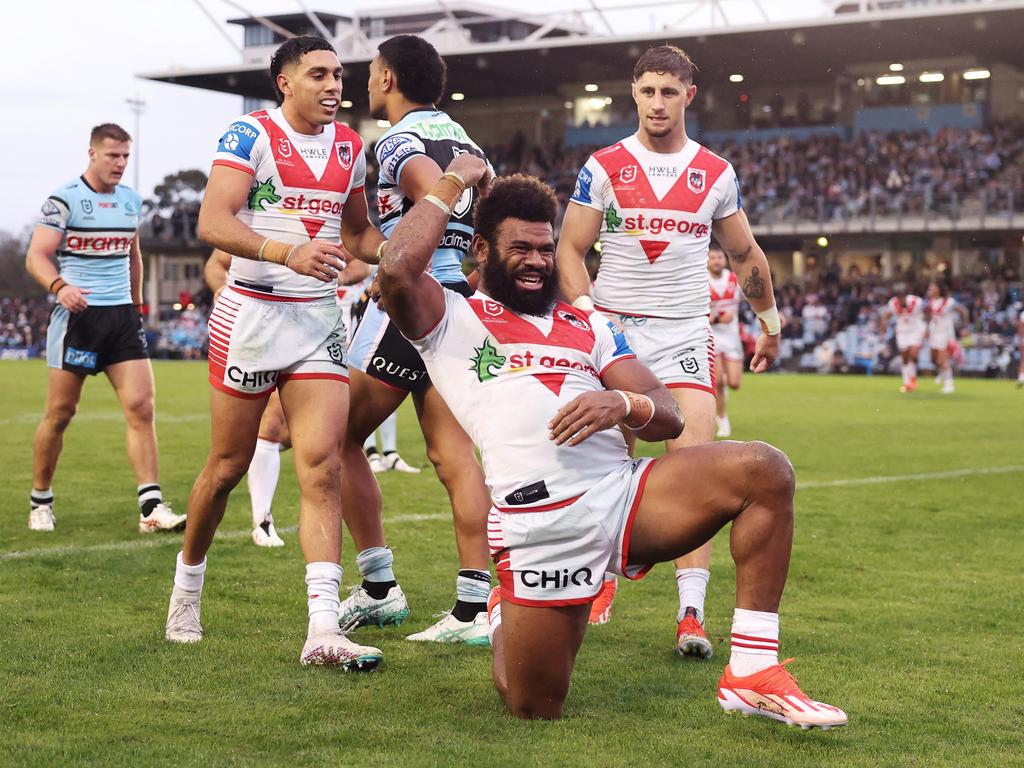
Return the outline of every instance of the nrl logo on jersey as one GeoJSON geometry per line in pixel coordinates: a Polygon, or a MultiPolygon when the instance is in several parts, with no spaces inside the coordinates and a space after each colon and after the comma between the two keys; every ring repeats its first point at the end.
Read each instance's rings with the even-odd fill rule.
{"type": "Polygon", "coordinates": [[[702,169],[696,169],[691,167],[687,169],[687,186],[694,194],[699,194],[704,193],[706,181],[706,171],[702,169]]]}
{"type": "Polygon", "coordinates": [[[290,158],[294,152],[290,141],[286,138],[280,138],[278,150],[281,157],[286,158],[290,158]]]}
{"type": "Polygon", "coordinates": [[[351,141],[345,141],[341,142],[336,142],[336,151],[339,162],[344,169],[347,170],[351,168],[353,160],[353,147],[351,141]]]}
{"type": "Polygon", "coordinates": [[[630,184],[634,182],[637,176],[638,168],[636,165],[630,165],[623,168],[620,172],[620,181],[625,184],[630,184]]]}
{"type": "Polygon", "coordinates": [[[84,213],[88,215],[93,213],[93,201],[84,198],[81,202],[81,206],[84,213]]]}

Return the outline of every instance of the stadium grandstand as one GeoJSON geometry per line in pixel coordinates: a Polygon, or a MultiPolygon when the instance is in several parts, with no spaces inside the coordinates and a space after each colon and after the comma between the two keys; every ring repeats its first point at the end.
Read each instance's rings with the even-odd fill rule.
{"type": "MultiPolygon", "coordinates": [[[[687,3],[594,4],[586,11],[529,15],[476,3],[458,2],[339,14],[315,11],[231,19],[244,32],[238,65],[146,74],[149,79],[239,95],[247,112],[272,103],[265,65],[274,48],[291,35],[316,34],[331,39],[346,67],[341,118],[358,129],[368,145],[388,127],[368,116],[365,82],[377,44],[394,34],[413,33],[429,39],[448,61],[449,89],[443,106],[486,146],[499,174],[524,170],[548,180],[565,204],[588,153],[636,130],[629,76],[634,59],[648,46],[669,41],[686,49],[698,65],[698,97],[687,113],[687,133],[735,164],[753,229],[770,260],[787,326],[782,365],[795,369],[885,371],[892,361],[891,337],[878,323],[882,307],[899,285],[919,292],[930,279],[945,279],[972,314],[962,345],[962,371],[985,375],[1012,375],[1017,369],[1012,315],[1022,296],[1024,208],[1024,51],[1018,43],[1023,2],[1007,1],[823,2],[820,17],[775,20],[756,2],[756,17],[734,22],[720,0],[697,0],[687,3]],[[650,19],[650,30],[634,31],[637,18],[650,19]]],[[[204,302],[195,220],[197,202],[151,213],[143,230],[147,251],[161,254],[159,269],[150,270],[159,297],[154,346],[168,356],[195,356],[204,342],[188,311],[204,302]]],[[[4,306],[5,346],[20,338],[43,338],[33,310],[4,306]]]]}

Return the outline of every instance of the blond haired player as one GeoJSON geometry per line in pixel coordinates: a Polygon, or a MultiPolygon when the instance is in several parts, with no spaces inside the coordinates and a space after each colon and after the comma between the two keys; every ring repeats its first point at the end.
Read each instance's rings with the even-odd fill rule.
{"type": "Polygon", "coordinates": [[[210,317],[211,451],[191,492],[184,548],[178,556],[166,627],[166,639],[177,642],[201,641],[200,602],[209,549],[230,495],[252,460],[262,415],[271,391],[277,388],[291,439],[300,492],[299,539],[306,563],[308,627],[299,662],[372,670],[383,658],[379,649],[356,645],[341,633],[338,626],[341,532],[341,448],[348,412],[346,333],[336,299],[337,278],[348,256],[338,243],[363,260],[372,260],[385,239],[369,222],[365,191],[365,160],[360,136],[334,119],[340,104],[342,68],[332,45],[319,37],[292,37],[272,56],[270,69],[282,106],[238,118],[221,138],[200,213],[200,237],[232,255],[228,285],[220,295],[210,317]]]}
{"type": "Polygon", "coordinates": [[[726,256],[717,244],[711,244],[708,256],[708,268],[711,297],[711,308],[709,318],[713,332],[716,357],[716,412],[717,438],[731,438],[731,425],[727,412],[728,389],[738,390],[741,384],[744,355],[739,324],[739,311],[743,296],[735,273],[728,269],[726,256]]]}
{"type": "MultiPolygon", "coordinates": [[[[619,324],[637,355],[671,391],[687,423],[682,436],[665,441],[667,451],[711,441],[715,432],[714,343],[709,323],[710,301],[707,262],[711,231],[729,258],[745,295],[760,319],[765,332],[759,337],[751,365],[752,372],[768,371],[778,355],[780,326],[767,259],[755,241],[741,205],[738,183],[731,164],[686,136],[684,115],[696,94],[693,63],[682,49],[667,45],[649,48],[634,66],[632,91],[640,120],[637,133],[594,154],[582,168],[563,222],[558,253],[562,292],[576,307],[600,310],[619,324]],[[601,265],[592,297],[584,259],[593,242],[601,241],[601,265]]],[[[714,652],[703,628],[703,606],[710,573],[710,542],[675,562],[679,601],[676,648],[680,654],[708,658],[714,652]]],[[[607,620],[607,609],[600,611],[598,599],[596,621],[607,620]]]]}

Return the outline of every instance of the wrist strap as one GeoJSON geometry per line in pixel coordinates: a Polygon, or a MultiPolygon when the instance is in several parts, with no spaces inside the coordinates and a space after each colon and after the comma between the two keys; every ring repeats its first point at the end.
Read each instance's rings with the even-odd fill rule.
{"type": "Polygon", "coordinates": [[[53,280],[47,290],[55,295],[57,295],[62,288],[67,286],[66,280],[65,282],[62,277],[59,276],[53,280]],[[55,288],[54,286],[58,286],[55,288]]]}
{"type": "Polygon", "coordinates": [[[612,390],[621,396],[625,403],[626,409],[623,419],[628,418],[632,410],[630,398],[628,396],[624,391],[620,390],[612,390]]]}
{"type": "Polygon", "coordinates": [[[447,171],[443,173],[441,178],[450,177],[455,181],[461,186],[464,191],[467,185],[464,179],[461,175],[456,172],[451,171],[447,171]]]}
{"type": "Polygon", "coordinates": [[[648,395],[638,394],[637,396],[646,399],[650,406],[651,411],[648,419],[643,424],[634,427],[626,424],[627,428],[632,431],[637,432],[645,428],[653,420],[655,413],[655,405],[653,400],[648,395]]]}
{"type": "Polygon", "coordinates": [[[433,204],[445,213],[446,217],[451,215],[451,210],[445,202],[437,196],[431,193],[424,196],[422,199],[433,204]]]}
{"type": "Polygon", "coordinates": [[[572,303],[573,307],[586,311],[593,311],[596,309],[591,296],[584,294],[580,294],[572,303]]]}
{"type": "Polygon", "coordinates": [[[379,263],[382,257],[384,248],[388,241],[389,240],[383,240],[379,245],[376,250],[375,256],[379,265],[379,263]]]}
{"type": "Polygon", "coordinates": [[[774,305],[768,309],[756,312],[756,316],[760,322],[762,329],[766,334],[771,336],[778,335],[781,329],[781,320],[778,311],[777,306],[774,305]]]}

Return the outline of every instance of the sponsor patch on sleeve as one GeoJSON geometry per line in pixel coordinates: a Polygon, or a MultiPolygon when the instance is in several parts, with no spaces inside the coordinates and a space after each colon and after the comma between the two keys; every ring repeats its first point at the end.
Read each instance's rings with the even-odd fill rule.
{"type": "Polygon", "coordinates": [[[613,356],[618,357],[624,355],[634,355],[633,351],[629,345],[621,329],[616,326],[613,322],[609,321],[607,324],[612,334],[615,345],[613,356]]]}
{"type": "Polygon", "coordinates": [[[68,208],[58,198],[50,197],[43,204],[41,208],[41,217],[39,223],[43,225],[61,229],[66,229],[68,218],[68,208]]]}
{"type": "Polygon", "coordinates": [[[228,153],[246,161],[251,160],[251,152],[259,134],[255,128],[242,121],[237,121],[229,127],[220,140],[217,151],[228,153]]]}
{"type": "Polygon", "coordinates": [[[591,188],[593,180],[593,174],[584,166],[579,172],[571,200],[575,202],[590,205],[592,202],[591,188]]]}
{"type": "Polygon", "coordinates": [[[409,136],[404,134],[399,134],[390,137],[379,143],[376,148],[377,158],[383,172],[392,179],[397,180],[397,174],[403,161],[411,155],[422,151],[422,147],[409,136]]]}

